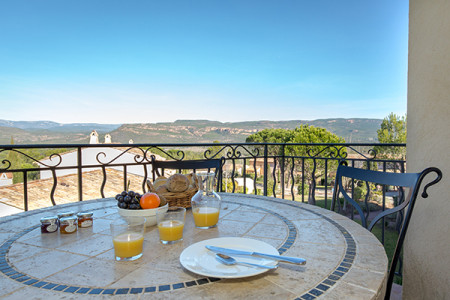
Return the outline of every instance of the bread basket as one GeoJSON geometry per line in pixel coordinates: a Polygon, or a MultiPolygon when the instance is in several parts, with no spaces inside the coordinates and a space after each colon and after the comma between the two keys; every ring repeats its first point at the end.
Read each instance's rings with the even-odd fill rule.
{"type": "MultiPolygon", "coordinates": [[[[178,176],[181,174],[175,174],[168,178],[160,177],[154,181],[155,185],[149,180],[147,180],[147,185],[150,192],[157,193],[160,197],[164,197],[167,201],[170,207],[176,206],[178,207],[191,208],[191,198],[197,193],[198,189],[197,179],[195,173],[190,173],[192,174],[184,175],[188,180],[189,184],[187,188],[183,191],[179,191],[175,192],[174,191],[170,191],[164,188],[161,188],[161,185],[158,185],[158,188],[154,188],[157,186],[156,182],[159,180],[165,180],[169,181],[172,176],[178,176]]],[[[163,187],[167,185],[164,183],[163,187]]]]}

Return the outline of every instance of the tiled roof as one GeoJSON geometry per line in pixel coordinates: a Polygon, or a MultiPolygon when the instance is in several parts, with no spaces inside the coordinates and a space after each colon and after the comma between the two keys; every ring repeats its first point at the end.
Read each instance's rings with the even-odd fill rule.
{"type": "MultiPolygon", "coordinates": [[[[31,181],[28,182],[28,209],[30,210],[52,206],[50,195],[53,185],[53,179],[47,179],[31,181]]],[[[54,196],[56,204],[60,204],[74,202],[78,201],[78,179],[76,174],[58,177],[57,185],[54,196]]],[[[94,170],[96,171],[83,172],[83,200],[97,199],[102,197],[100,192],[100,188],[102,183],[103,177],[101,170],[94,170]]],[[[0,187],[0,202],[1,202],[20,209],[24,209],[24,185],[22,183],[0,187]]],[[[107,179],[104,191],[105,197],[113,197],[122,191],[124,185],[123,172],[107,168],[106,171],[107,175],[107,179]]],[[[142,194],[142,187],[143,177],[138,175],[128,174],[126,179],[130,181],[130,189],[142,194]]]]}
{"type": "Polygon", "coordinates": [[[0,177],[4,174],[4,177],[5,175],[7,179],[12,179],[13,178],[13,174],[10,172],[5,172],[5,173],[0,173],[0,177]]]}

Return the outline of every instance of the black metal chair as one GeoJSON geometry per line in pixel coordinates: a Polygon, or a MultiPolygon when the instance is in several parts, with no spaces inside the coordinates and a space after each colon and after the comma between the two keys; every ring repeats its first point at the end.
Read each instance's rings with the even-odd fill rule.
{"type": "Polygon", "coordinates": [[[152,169],[153,181],[159,176],[164,176],[165,169],[175,170],[180,173],[184,170],[192,170],[194,173],[198,170],[206,170],[210,171],[214,170],[215,175],[217,182],[216,190],[220,192],[222,179],[222,174],[221,170],[225,162],[224,158],[217,159],[197,160],[180,160],[166,161],[158,160],[152,155],[152,169]]]}
{"type": "Polygon", "coordinates": [[[411,217],[415,202],[418,196],[423,179],[430,173],[436,173],[437,177],[425,186],[421,195],[424,199],[428,197],[427,188],[435,184],[440,181],[442,177],[442,173],[439,169],[432,167],[426,169],[419,173],[402,173],[382,172],[363,169],[358,168],[348,167],[346,162],[342,161],[338,166],[334,188],[331,210],[335,211],[336,203],[341,209],[341,204],[338,197],[341,192],[345,201],[352,205],[352,213],[354,207],[359,215],[363,226],[371,232],[378,221],[383,220],[383,225],[385,216],[397,213],[402,213],[406,210],[404,216],[400,214],[399,229],[399,235],[394,253],[389,270],[385,299],[389,299],[391,292],[393,281],[406,233],[411,217]],[[376,215],[368,225],[367,219],[369,210],[367,202],[368,193],[364,203],[366,207],[366,213],[363,212],[361,205],[348,194],[343,184],[343,178],[365,182],[367,187],[369,182],[370,183],[399,187],[400,194],[401,196],[404,188],[409,188],[409,192],[407,197],[398,201],[397,206],[383,211],[376,215]]]}

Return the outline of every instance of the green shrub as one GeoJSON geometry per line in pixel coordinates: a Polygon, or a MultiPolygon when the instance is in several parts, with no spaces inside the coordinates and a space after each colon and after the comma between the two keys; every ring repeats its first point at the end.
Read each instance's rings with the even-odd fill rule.
{"type": "Polygon", "coordinates": [[[309,185],[305,183],[303,187],[302,188],[302,184],[299,184],[298,189],[298,195],[303,195],[301,194],[308,195],[309,193],[309,185]]]}

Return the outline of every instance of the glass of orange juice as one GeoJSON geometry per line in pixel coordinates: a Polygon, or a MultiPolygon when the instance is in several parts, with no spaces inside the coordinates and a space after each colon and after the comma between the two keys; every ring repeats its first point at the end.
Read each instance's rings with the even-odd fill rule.
{"type": "Polygon", "coordinates": [[[185,221],[186,209],[183,207],[169,207],[167,211],[157,211],[156,214],[157,224],[160,238],[160,242],[164,244],[172,244],[183,240],[183,232],[185,221]]]}
{"type": "Polygon", "coordinates": [[[197,228],[206,229],[211,228],[216,226],[219,220],[219,216],[221,204],[221,198],[214,190],[215,173],[211,172],[197,172],[196,176],[198,180],[198,185],[199,189],[197,193],[192,197],[191,202],[193,216],[195,225],[197,228]]]}
{"type": "Polygon", "coordinates": [[[143,252],[144,233],[145,229],[146,219],[145,217],[135,217],[131,218],[123,218],[116,220],[111,223],[110,228],[112,233],[115,256],[115,261],[132,261],[137,259],[141,257],[143,252]]]}

